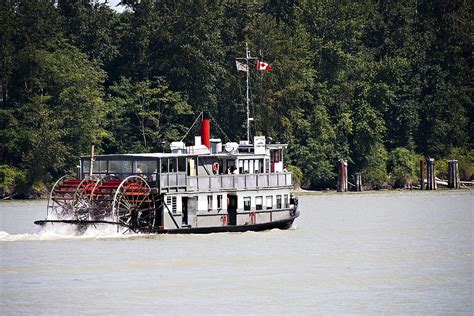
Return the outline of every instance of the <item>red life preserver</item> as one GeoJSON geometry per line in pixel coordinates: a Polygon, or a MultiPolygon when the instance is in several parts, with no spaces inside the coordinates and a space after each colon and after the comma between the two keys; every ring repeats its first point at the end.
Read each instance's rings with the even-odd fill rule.
{"type": "Polygon", "coordinates": [[[226,226],[228,223],[228,215],[222,215],[221,217],[223,224],[223,226],[226,226]]]}

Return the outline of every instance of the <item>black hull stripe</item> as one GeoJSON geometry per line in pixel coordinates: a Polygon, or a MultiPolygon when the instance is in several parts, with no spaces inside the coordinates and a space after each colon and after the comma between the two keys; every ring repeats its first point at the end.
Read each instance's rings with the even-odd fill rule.
{"type": "MultiPolygon", "coordinates": [[[[224,232],[235,232],[256,231],[260,231],[272,229],[286,229],[290,228],[294,220],[300,215],[297,211],[295,215],[287,219],[277,221],[245,225],[231,225],[207,227],[198,227],[174,229],[155,229],[147,231],[141,231],[142,233],[161,234],[202,234],[224,232]]],[[[108,224],[122,226],[127,228],[131,228],[121,223],[106,221],[91,221],[69,220],[39,220],[34,222],[36,225],[44,225],[48,223],[65,223],[79,226],[101,224],[108,224]]]]}

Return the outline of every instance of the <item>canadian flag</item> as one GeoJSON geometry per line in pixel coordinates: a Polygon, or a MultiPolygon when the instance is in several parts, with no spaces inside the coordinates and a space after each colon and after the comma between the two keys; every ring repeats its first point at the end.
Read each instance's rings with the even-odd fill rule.
{"type": "Polygon", "coordinates": [[[260,71],[267,71],[271,70],[272,66],[267,63],[262,61],[258,61],[257,65],[257,69],[260,71]]]}

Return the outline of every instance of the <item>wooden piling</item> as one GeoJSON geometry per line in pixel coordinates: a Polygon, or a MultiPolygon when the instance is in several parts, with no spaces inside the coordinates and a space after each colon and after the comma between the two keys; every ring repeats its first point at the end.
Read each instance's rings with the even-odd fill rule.
{"type": "Polygon", "coordinates": [[[420,161],[420,189],[423,190],[425,189],[425,162],[422,158],[420,161]]]}
{"type": "Polygon", "coordinates": [[[348,165],[347,161],[344,161],[344,192],[349,191],[348,180],[348,165]]]}
{"type": "Polygon", "coordinates": [[[356,191],[360,192],[363,191],[362,180],[362,174],[360,173],[355,173],[354,175],[354,179],[355,187],[356,191]]]}
{"type": "Polygon", "coordinates": [[[340,192],[344,192],[348,191],[348,163],[344,159],[340,159],[338,162],[338,178],[337,191],[340,192]]]}
{"type": "Polygon", "coordinates": [[[435,173],[435,162],[434,158],[429,158],[427,161],[427,173],[428,181],[427,190],[436,190],[437,186],[436,184],[435,173]]]}
{"type": "Polygon", "coordinates": [[[338,180],[337,191],[340,192],[344,192],[345,182],[345,178],[344,180],[345,174],[345,170],[344,161],[343,159],[339,159],[338,164],[338,180]]]}
{"type": "Polygon", "coordinates": [[[448,186],[449,188],[458,189],[460,188],[460,181],[458,165],[458,161],[456,160],[449,160],[448,163],[448,186]]]}

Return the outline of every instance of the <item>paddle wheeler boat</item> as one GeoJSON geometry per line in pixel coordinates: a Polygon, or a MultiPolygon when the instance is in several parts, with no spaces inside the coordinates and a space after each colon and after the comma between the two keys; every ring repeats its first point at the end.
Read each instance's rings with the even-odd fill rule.
{"type": "Polygon", "coordinates": [[[194,145],[188,147],[182,142],[174,142],[170,144],[171,153],[120,154],[81,156],[77,176],[66,175],[56,182],[50,193],[47,209],[47,219],[34,222],[39,225],[62,223],[74,225],[80,230],[99,224],[115,225],[122,231],[145,233],[200,233],[258,231],[276,228],[288,229],[299,215],[296,198],[289,192],[293,188],[292,173],[284,169],[283,154],[287,144],[270,144],[264,136],[255,136],[252,141],[222,143],[220,139],[210,139],[210,120],[203,119],[200,126],[201,136],[196,136],[194,145]]]}

